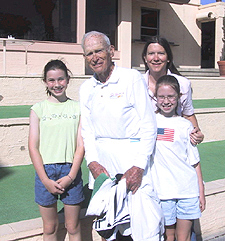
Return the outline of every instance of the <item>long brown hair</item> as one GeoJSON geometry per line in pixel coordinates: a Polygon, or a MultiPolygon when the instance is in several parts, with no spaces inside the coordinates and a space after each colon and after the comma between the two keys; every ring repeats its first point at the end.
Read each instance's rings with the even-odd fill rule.
{"type": "Polygon", "coordinates": [[[165,50],[167,54],[169,62],[167,64],[167,69],[168,69],[173,73],[178,75],[182,75],[180,73],[175,66],[173,62],[173,57],[172,50],[171,50],[169,42],[164,38],[157,36],[153,36],[155,37],[151,37],[146,43],[143,50],[142,55],[142,59],[145,66],[145,71],[147,71],[149,69],[147,64],[145,60],[145,57],[147,53],[148,46],[152,43],[157,43],[162,46],[165,50]]]}

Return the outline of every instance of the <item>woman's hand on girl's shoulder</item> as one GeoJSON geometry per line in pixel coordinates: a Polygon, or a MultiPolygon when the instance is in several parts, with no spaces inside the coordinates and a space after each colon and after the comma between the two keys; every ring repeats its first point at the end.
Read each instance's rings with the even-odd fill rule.
{"type": "Polygon", "coordinates": [[[190,139],[192,144],[195,145],[199,144],[203,141],[204,137],[204,135],[198,127],[195,127],[192,131],[190,135],[190,139]]]}

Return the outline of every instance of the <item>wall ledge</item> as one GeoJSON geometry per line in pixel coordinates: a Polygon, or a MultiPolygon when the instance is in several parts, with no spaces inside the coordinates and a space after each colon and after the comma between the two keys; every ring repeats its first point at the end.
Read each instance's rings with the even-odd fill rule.
{"type": "Polygon", "coordinates": [[[27,117],[25,118],[14,118],[0,119],[0,127],[5,127],[16,126],[25,125],[29,125],[29,118],[27,117]]]}
{"type": "Polygon", "coordinates": [[[196,114],[205,114],[220,113],[225,113],[225,107],[220,107],[218,108],[203,108],[195,109],[194,112],[196,114]]]}

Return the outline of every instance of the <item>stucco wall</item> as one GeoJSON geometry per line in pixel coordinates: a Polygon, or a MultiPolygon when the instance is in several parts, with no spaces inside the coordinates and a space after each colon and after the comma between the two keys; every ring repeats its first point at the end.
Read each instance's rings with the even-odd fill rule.
{"type": "Polygon", "coordinates": [[[31,164],[28,151],[28,145],[27,140],[28,142],[29,123],[29,119],[27,118],[22,118],[18,119],[0,119],[0,144],[1,148],[0,157],[0,166],[9,166],[26,165],[31,164]]]}
{"type": "Polygon", "coordinates": [[[225,132],[220,130],[224,130],[225,128],[225,108],[214,108],[210,109],[196,109],[195,112],[196,117],[198,121],[198,123],[201,129],[205,136],[204,138],[204,142],[212,141],[216,141],[225,140],[225,132]]]}
{"type": "MultiPolygon", "coordinates": [[[[32,105],[46,98],[45,86],[42,81],[40,76],[32,77],[9,76],[8,76],[6,77],[0,77],[0,93],[3,97],[3,99],[0,103],[0,105],[4,106],[13,105],[32,105]]],[[[67,95],[72,99],[79,100],[79,88],[83,81],[89,77],[87,76],[81,76],[77,77],[73,76],[70,80],[67,91],[67,95]]]]}
{"type": "MultiPolygon", "coordinates": [[[[200,225],[196,225],[196,232],[198,235],[198,239],[196,240],[206,240],[204,241],[210,240],[215,237],[217,237],[225,234],[225,221],[224,223],[225,217],[224,207],[225,199],[225,179],[221,179],[219,180],[218,180],[206,183],[205,193],[206,195],[206,210],[202,213],[202,217],[200,219],[200,225]]],[[[224,240],[221,237],[220,241],[224,240]]]]}
{"type": "Polygon", "coordinates": [[[85,66],[82,49],[80,45],[71,43],[46,42],[42,41],[34,41],[32,45],[28,46],[25,39],[24,43],[20,41],[16,42],[13,45],[10,41],[6,41],[6,50],[4,56],[3,46],[1,42],[0,47],[0,75],[30,75],[34,76],[39,75],[42,73],[44,66],[49,60],[54,59],[63,59],[69,69],[72,71],[73,75],[81,75],[85,74],[85,66]],[[27,47],[27,55],[25,50],[27,47]]]}
{"type": "Polygon", "coordinates": [[[193,99],[218,99],[225,98],[225,78],[223,77],[188,77],[188,78],[191,82],[192,87],[193,91],[192,96],[193,99]]]}
{"type": "MultiPolygon", "coordinates": [[[[22,76],[9,76],[5,77],[0,75],[0,93],[4,98],[0,103],[1,106],[8,105],[30,105],[42,100],[46,98],[45,87],[41,79],[41,76],[22,76]]],[[[225,78],[219,77],[189,77],[192,84],[193,94],[193,99],[216,99],[225,98],[225,78]]],[[[73,76],[70,81],[67,91],[68,96],[73,99],[78,100],[79,98],[79,88],[85,79],[89,78],[91,76],[73,76]]]]}

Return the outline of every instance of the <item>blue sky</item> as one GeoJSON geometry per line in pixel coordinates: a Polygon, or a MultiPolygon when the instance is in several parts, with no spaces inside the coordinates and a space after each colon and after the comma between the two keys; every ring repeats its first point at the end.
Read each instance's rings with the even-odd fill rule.
{"type": "MultiPolygon", "coordinates": [[[[201,0],[201,4],[203,5],[216,2],[216,0],[201,0]]],[[[225,2],[225,0],[222,0],[222,2],[225,2]]]]}

